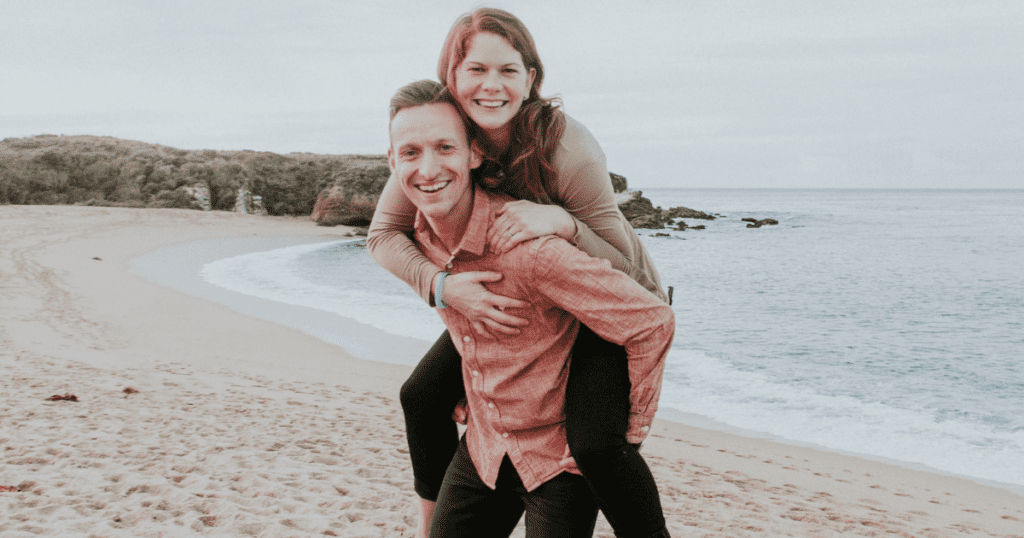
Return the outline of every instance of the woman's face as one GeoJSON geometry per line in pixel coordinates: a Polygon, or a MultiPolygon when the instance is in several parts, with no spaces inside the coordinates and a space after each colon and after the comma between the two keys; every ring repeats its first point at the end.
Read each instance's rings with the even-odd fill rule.
{"type": "Polygon", "coordinates": [[[456,98],[467,115],[482,128],[493,143],[507,144],[510,122],[519,111],[523,102],[529,95],[536,71],[525,67],[521,54],[504,38],[494,33],[480,32],[473,36],[468,44],[466,57],[456,69],[456,98]]]}

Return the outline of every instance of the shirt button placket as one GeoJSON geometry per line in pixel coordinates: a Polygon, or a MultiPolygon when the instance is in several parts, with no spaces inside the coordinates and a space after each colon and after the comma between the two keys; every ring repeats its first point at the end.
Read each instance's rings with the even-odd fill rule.
{"type": "MultiPolygon", "coordinates": [[[[472,347],[472,339],[469,335],[465,335],[462,339],[465,344],[464,348],[465,352],[463,357],[464,361],[468,361],[472,362],[471,358],[475,356],[475,351],[472,347]]],[[[477,389],[477,383],[480,373],[478,370],[472,370],[471,374],[474,379],[472,381],[472,388],[477,389]]]]}

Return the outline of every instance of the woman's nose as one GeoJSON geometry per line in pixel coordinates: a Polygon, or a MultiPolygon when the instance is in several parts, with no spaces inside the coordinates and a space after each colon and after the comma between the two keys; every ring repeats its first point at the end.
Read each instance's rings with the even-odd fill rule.
{"type": "Polygon", "coordinates": [[[482,85],[484,89],[495,90],[500,89],[501,86],[499,78],[499,74],[497,70],[489,70],[485,77],[482,85]]]}

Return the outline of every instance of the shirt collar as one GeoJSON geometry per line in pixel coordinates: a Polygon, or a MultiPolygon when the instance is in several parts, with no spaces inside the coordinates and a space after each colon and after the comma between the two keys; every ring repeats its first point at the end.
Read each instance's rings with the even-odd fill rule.
{"type": "MultiPolygon", "coordinates": [[[[487,231],[491,221],[490,198],[486,191],[474,184],[472,212],[462,238],[456,249],[450,254],[453,259],[462,259],[467,260],[480,258],[485,254],[487,245],[487,231]]],[[[439,245],[441,241],[437,241],[427,220],[421,212],[417,210],[414,225],[414,229],[418,235],[423,234],[430,237],[433,242],[439,245]]]]}

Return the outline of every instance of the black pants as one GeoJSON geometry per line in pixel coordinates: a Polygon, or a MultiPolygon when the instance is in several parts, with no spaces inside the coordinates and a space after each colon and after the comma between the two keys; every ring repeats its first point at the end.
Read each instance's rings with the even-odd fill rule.
{"type": "MultiPolygon", "coordinates": [[[[668,536],[656,484],[648,467],[636,448],[626,443],[625,434],[628,425],[630,385],[624,349],[602,339],[585,327],[581,328],[573,350],[566,390],[566,424],[569,447],[601,510],[619,538],[655,538],[668,536]]],[[[465,395],[461,371],[461,360],[447,330],[422,359],[402,388],[400,395],[404,413],[417,493],[424,499],[436,500],[447,469],[458,447],[457,427],[451,418],[453,408],[465,395]]]]}
{"type": "Polygon", "coordinates": [[[581,476],[563,472],[528,493],[517,472],[507,456],[502,461],[494,491],[481,481],[463,439],[458,445],[457,451],[446,472],[438,498],[430,531],[430,538],[455,538],[506,537],[510,535],[522,515],[526,512],[526,538],[590,538],[593,534],[598,509],[586,482],[581,476]]]}

